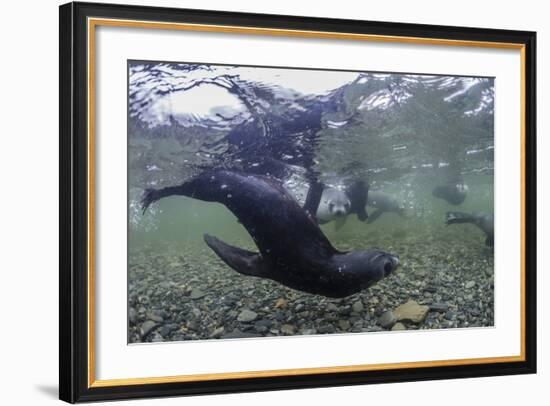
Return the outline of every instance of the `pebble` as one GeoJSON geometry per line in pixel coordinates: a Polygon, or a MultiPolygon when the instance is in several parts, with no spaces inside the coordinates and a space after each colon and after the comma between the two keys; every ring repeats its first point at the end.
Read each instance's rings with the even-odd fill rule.
{"type": "Polygon", "coordinates": [[[199,324],[198,320],[192,320],[187,323],[187,328],[193,330],[199,330],[200,326],[200,322],[199,324]]]}
{"type": "Polygon", "coordinates": [[[160,330],[160,334],[164,337],[168,336],[170,333],[178,329],[178,326],[174,324],[166,324],[165,326],[164,324],[160,330]]]}
{"type": "Polygon", "coordinates": [[[148,314],[147,312],[147,318],[157,323],[163,323],[164,320],[163,317],[153,312],[149,312],[148,314]]]}
{"type": "Polygon", "coordinates": [[[455,317],[455,313],[453,311],[449,310],[445,313],[444,318],[447,320],[453,320],[455,317]]]}
{"type": "Polygon", "coordinates": [[[258,316],[256,312],[246,309],[245,309],[241,311],[237,317],[237,320],[241,322],[249,322],[254,321],[257,317],[258,316]]]}
{"type": "Polygon", "coordinates": [[[287,301],[285,299],[281,298],[279,298],[276,302],[274,307],[276,308],[274,309],[285,309],[287,306],[287,301]]]}
{"type": "Polygon", "coordinates": [[[414,323],[421,323],[426,317],[430,307],[424,305],[420,305],[415,301],[410,300],[407,302],[397,307],[393,312],[396,317],[397,321],[406,321],[414,323]]]}
{"type": "Polygon", "coordinates": [[[130,307],[129,312],[129,320],[130,324],[135,324],[137,320],[138,316],[138,314],[134,308],[132,307],[130,307]]]}
{"type": "Polygon", "coordinates": [[[322,334],[334,333],[336,331],[335,327],[331,324],[329,324],[327,325],[319,326],[317,329],[318,332],[322,334]]]}
{"type": "Polygon", "coordinates": [[[475,281],[469,281],[465,284],[465,288],[468,289],[470,289],[474,287],[476,285],[475,281]]]}
{"type": "Polygon", "coordinates": [[[446,312],[449,307],[449,305],[445,303],[433,303],[429,305],[430,311],[442,312],[446,312]]]}
{"type": "Polygon", "coordinates": [[[327,311],[331,312],[335,312],[338,311],[338,307],[333,303],[329,303],[327,307],[327,311]]]}
{"type": "Polygon", "coordinates": [[[403,323],[399,322],[398,322],[390,329],[393,331],[397,331],[406,330],[406,327],[403,323]]]}
{"type": "Polygon", "coordinates": [[[257,321],[256,321],[254,325],[256,329],[257,328],[262,327],[271,328],[272,324],[273,324],[271,320],[267,319],[262,319],[257,321]]]}
{"type": "Polygon", "coordinates": [[[362,302],[363,301],[357,300],[359,301],[354,302],[352,306],[352,311],[358,313],[362,312],[364,310],[364,306],[362,302]]]}
{"type": "Polygon", "coordinates": [[[154,321],[148,320],[141,325],[140,330],[140,334],[142,338],[146,337],[157,325],[154,321]]]}
{"type": "Polygon", "coordinates": [[[193,289],[189,297],[194,300],[203,298],[203,297],[207,295],[207,293],[199,289],[193,289]]]}
{"type": "Polygon", "coordinates": [[[378,324],[384,328],[388,329],[392,327],[397,321],[397,319],[393,312],[389,310],[385,312],[377,319],[378,324]]]}
{"type": "Polygon", "coordinates": [[[348,331],[351,326],[351,325],[349,321],[344,319],[340,319],[338,322],[338,324],[341,330],[348,331]]]}
{"type": "Polygon", "coordinates": [[[224,327],[222,326],[217,328],[210,334],[209,338],[220,338],[224,332],[224,327]]]}
{"type": "Polygon", "coordinates": [[[293,325],[287,324],[283,324],[281,327],[280,331],[284,334],[287,335],[293,335],[295,331],[295,329],[293,325]]]}
{"type": "Polygon", "coordinates": [[[241,338],[245,338],[262,337],[262,335],[258,334],[243,332],[239,330],[236,329],[229,333],[223,335],[220,337],[226,339],[241,338]]]}
{"type": "Polygon", "coordinates": [[[263,334],[270,330],[268,329],[270,328],[263,326],[256,326],[256,325],[252,328],[258,333],[263,334]]]}

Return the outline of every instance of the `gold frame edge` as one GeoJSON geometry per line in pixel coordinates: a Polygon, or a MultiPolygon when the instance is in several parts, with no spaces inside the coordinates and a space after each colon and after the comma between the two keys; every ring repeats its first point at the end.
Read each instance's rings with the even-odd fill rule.
{"type": "Polygon", "coordinates": [[[401,368],[419,368],[514,362],[522,362],[526,360],[525,291],[525,156],[526,129],[525,114],[526,103],[525,68],[526,49],[525,44],[412,37],[298,30],[203,24],[171,23],[102,18],[88,18],[87,24],[88,117],[88,268],[87,276],[88,298],[88,388],[113,387],[120,386],[234,379],[259,378],[289,376],[389,370],[401,368]],[[95,303],[94,252],[95,232],[94,228],[95,162],[95,87],[95,26],[124,27],[226,33],[250,35],[279,36],[400,43],[421,45],[473,47],[520,50],[521,88],[520,136],[521,138],[520,157],[521,171],[521,218],[520,321],[520,354],[511,356],[424,361],[304,368],[198,374],[136,378],[128,378],[95,380],[95,341],[94,334],[95,316],[94,311],[95,303]]]}

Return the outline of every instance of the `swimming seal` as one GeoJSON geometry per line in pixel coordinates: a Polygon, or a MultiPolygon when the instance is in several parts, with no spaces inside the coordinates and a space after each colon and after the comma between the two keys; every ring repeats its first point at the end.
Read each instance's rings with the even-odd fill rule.
{"type": "Polygon", "coordinates": [[[482,230],[486,235],[485,245],[489,246],[494,246],[494,215],[492,214],[481,212],[468,213],[458,212],[446,212],[446,219],[445,223],[448,225],[453,224],[470,223],[474,224],[482,230]]]}
{"type": "Polygon", "coordinates": [[[229,266],[241,274],[271,279],[296,290],[337,298],[345,297],[365,289],[394,271],[399,262],[397,256],[378,250],[342,252],[334,248],[314,220],[284,188],[278,180],[268,177],[224,170],[205,171],[195,178],[178,186],[146,190],[142,200],[142,208],[145,213],[150,204],[166,196],[181,195],[205,201],[222,203],[234,214],[252,237],[260,252],[253,252],[232,246],[209,235],[204,236],[205,243],[229,266]]]}
{"type": "Polygon", "coordinates": [[[336,230],[343,226],[350,211],[351,206],[351,202],[345,191],[338,188],[331,188],[333,187],[324,189],[320,203],[317,209],[316,216],[319,224],[325,224],[335,220],[336,230]]]}
{"type": "Polygon", "coordinates": [[[451,182],[446,184],[437,186],[433,189],[432,194],[435,197],[440,198],[446,201],[451,204],[455,205],[459,205],[463,203],[466,197],[468,189],[467,185],[461,182],[451,182]]]}
{"type": "Polygon", "coordinates": [[[313,184],[309,187],[304,208],[309,213],[316,216],[315,217],[320,224],[324,224],[335,220],[337,230],[344,225],[348,215],[355,213],[360,221],[365,221],[368,217],[366,210],[366,205],[368,197],[369,189],[367,182],[361,180],[357,180],[346,186],[336,187],[325,187],[322,183],[318,182],[313,184]]]}
{"type": "MultiPolygon", "coordinates": [[[[338,188],[327,188],[323,192],[316,216],[320,224],[324,224],[331,221],[335,221],[337,231],[344,223],[347,217],[354,210],[352,206],[352,201],[356,207],[364,203],[365,199],[357,196],[366,196],[366,203],[363,207],[364,216],[358,213],[358,219],[366,219],[368,224],[370,224],[377,220],[383,214],[389,212],[393,212],[398,214],[403,217],[405,208],[403,204],[395,197],[382,191],[372,191],[358,192],[358,186],[355,186],[354,194],[350,192],[350,189],[343,190],[338,188]],[[376,209],[367,216],[365,206],[372,207],[376,209]]],[[[357,207],[354,212],[358,212],[357,207]]]]}
{"type": "Polygon", "coordinates": [[[403,203],[393,196],[387,193],[377,190],[379,191],[369,191],[367,206],[376,208],[375,212],[371,212],[371,213],[367,221],[368,224],[370,224],[377,220],[381,215],[387,212],[393,212],[403,217],[405,209],[403,203]]]}

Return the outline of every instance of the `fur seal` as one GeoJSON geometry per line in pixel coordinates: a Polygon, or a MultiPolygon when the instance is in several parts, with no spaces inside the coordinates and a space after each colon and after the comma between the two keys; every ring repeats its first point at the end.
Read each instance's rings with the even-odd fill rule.
{"type": "MultiPolygon", "coordinates": [[[[331,221],[335,221],[337,231],[345,223],[347,216],[353,211],[352,202],[355,203],[355,207],[363,205],[364,216],[358,213],[358,218],[363,221],[366,219],[368,224],[370,224],[377,220],[383,213],[390,212],[394,212],[404,217],[404,206],[398,199],[393,196],[381,191],[366,191],[363,193],[358,192],[359,187],[355,186],[355,195],[348,190],[344,190],[337,188],[326,188],[323,192],[316,216],[320,224],[325,224],[331,221]],[[376,210],[367,216],[365,206],[374,207],[376,210]]],[[[354,211],[357,212],[357,207],[354,211]]]]}
{"type": "Polygon", "coordinates": [[[366,210],[366,204],[368,197],[369,188],[367,183],[363,181],[355,181],[346,187],[325,187],[321,184],[313,185],[309,188],[304,209],[310,213],[314,214],[319,224],[325,224],[332,221],[336,221],[336,228],[337,230],[344,225],[348,215],[355,213],[360,221],[365,221],[368,217],[366,210]],[[313,194],[317,198],[312,198],[313,194]]]}
{"type": "Polygon", "coordinates": [[[448,225],[453,224],[470,223],[474,224],[482,230],[486,235],[485,245],[489,246],[494,246],[494,215],[492,214],[480,212],[469,213],[457,212],[446,212],[446,219],[445,223],[448,225]]]}
{"type": "Polygon", "coordinates": [[[317,219],[320,224],[325,224],[333,220],[340,221],[345,221],[347,215],[350,214],[351,202],[344,190],[331,187],[323,190],[323,192],[320,203],[317,209],[316,216],[317,219]]]}
{"type": "Polygon", "coordinates": [[[402,202],[401,202],[395,197],[389,194],[382,191],[370,191],[367,204],[368,206],[376,208],[376,210],[370,214],[370,215],[366,223],[370,224],[377,220],[382,214],[388,212],[392,212],[396,213],[401,216],[404,217],[405,208],[402,202]]]}
{"type": "Polygon", "coordinates": [[[370,250],[343,252],[334,248],[314,220],[284,188],[280,182],[274,178],[225,170],[210,170],[180,185],[156,190],[152,189],[146,190],[142,200],[142,208],[145,213],[150,204],[164,197],[175,195],[182,195],[205,201],[223,203],[238,219],[254,240],[260,252],[253,252],[232,246],[209,235],[204,236],[205,243],[229,266],[241,274],[271,279],[296,290],[337,298],[345,297],[363,290],[393,272],[399,262],[397,256],[378,250],[370,250]]]}
{"type": "Polygon", "coordinates": [[[433,189],[432,194],[435,197],[440,198],[444,200],[453,205],[459,205],[463,203],[466,197],[468,191],[468,187],[465,183],[461,182],[453,183],[455,182],[451,182],[446,184],[437,186],[433,189]]]}

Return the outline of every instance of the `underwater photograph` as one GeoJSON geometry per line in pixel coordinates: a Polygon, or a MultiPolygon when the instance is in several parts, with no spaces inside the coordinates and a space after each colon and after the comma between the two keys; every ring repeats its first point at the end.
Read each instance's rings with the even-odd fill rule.
{"type": "Polygon", "coordinates": [[[451,76],[429,74],[331,70],[130,60],[128,64],[128,287],[128,344],[139,343],[381,332],[392,335],[396,331],[494,327],[494,77],[451,76]]]}

